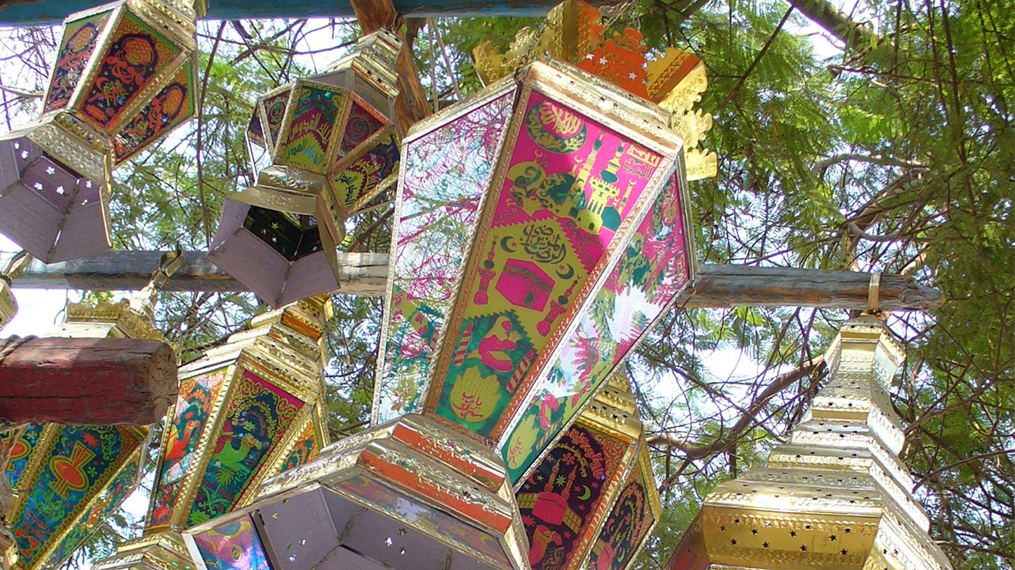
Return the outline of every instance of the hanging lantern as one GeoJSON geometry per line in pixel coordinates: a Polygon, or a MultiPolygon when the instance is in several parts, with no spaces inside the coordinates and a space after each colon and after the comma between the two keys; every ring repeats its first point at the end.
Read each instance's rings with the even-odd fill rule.
{"type": "Polygon", "coordinates": [[[227,341],[179,369],[181,385],[177,401],[171,406],[162,436],[154,486],[143,536],[120,545],[116,556],[99,563],[96,568],[105,570],[130,568],[160,570],[169,567],[185,570],[194,567],[178,531],[250,503],[257,485],[286,466],[313,458],[326,441],[323,406],[322,320],[330,309],[330,301],[313,298],[252,318],[249,330],[231,335],[227,341]]]}
{"type": "Polygon", "coordinates": [[[194,7],[178,0],[127,0],[76,13],[66,19],[52,76],[44,100],[41,118],[0,138],[0,231],[41,261],[51,263],[101,252],[110,248],[108,210],[110,171],[192,116],[195,110],[195,7],[203,11],[205,3],[194,7]]]}
{"type": "Polygon", "coordinates": [[[788,443],[775,447],[765,468],[753,468],[734,480],[718,485],[710,494],[666,566],[675,570],[741,567],[764,569],[799,568],[829,569],[870,568],[897,570],[951,569],[951,564],[928,533],[929,518],[911,493],[914,483],[898,455],[905,442],[904,428],[890,401],[890,385],[906,354],[879,317],[867,315],[845,322],[824,359],[830,372],[826,384],[819,390],[802,422],[792,430],[788,443]]]}
{"type": "MultiPolygon", "coordinates": [[[[209,568],[296,570],[326,564],[338,567],[445,568],[528,568],[529,547],[501,452],[494,447],[575,334],[592,317],[597,297],[625,256],[639,228],[667,188],[676,188],[680,206],[669,222],[688,236],[680,138],[669,127],[669,112],[563,62],[534,63],[470,99],[413,126],[405,138],[396,220],[412,215],[404,200],[410,192],[421,202],[425,192],[434,192],[439,213],[454,211],[453,200],[481,198],[458,207],[458,216],[441,227],[464,227],[469,238],[430,233],[431,243],[411,242],[403,256],[404,232],[393,237],[394,279],[403,279],[397,308],[395,291],[387,300],[390,315],[398,310],[419,341],[409,380],[426,379],[388,423],[377,417],[371,429],[335,444],[313,462],[267,482],[253,505],[186,531],[189,548],[209,568]],[[440,305],[410,315],[410,276],[426,280],[426,292],[439,298],[440,305]],[[468,243],[454,283],[442,280],[452,268],[426,264],[432,251],[443,260],[456,255],[446,241],[468,243]]],[[[683,288],[693,271],[687,238],[682,243],[683,277],[674,287],[683,288]]],[[[633,309],[631,298],[618,297],[616,305],[633,309]]],[[[400,334],[389,321],[387,335],[400,334]]]]}
{"type": "MultiPolygon", "coordinates": [[[[496,153],[518,90],[514,81],[501,80],[452,112],[445,112],[412,132],[404,141],[405,168],[400,182],[393,231],[390,308],[383,334],[373,406],[373,418],[381,423],[419,408],[436,348],[437,335],[449,311],[458,267],[478,214],[478,203],[496,168],[496,153]]],[[[620,262],[612,267],[588,317],[570,333],[549,374],[543,375],[525,403],[507,423],[507,433],[494,435],[515,485],[526,477],[540,453],[566,428],[610,374],[674,302],[694,274],[694,257],[687,211],[687,184],[672,178],[640,224],[620,262]]],[[[640,57],[640,64],[624,64],[649,79],[638,91],[666,103],[665,121],[675,133],[695,133],[695,146],[712,119],[691,108],[707,84],[701,59],[671,48],[661,60],[646,63],[640,46],[620,45],[614,40],[602,40],[598,11],[585,4],[568,1],[551,11],[543,38],[554,38],[532,47],[533,37],[522,31],[507,59],[482,47],[475,56],[482,77],[492,80],[512,73],[519,54],[549,54],[587,65],[592,54],[603,77],[615,84],[614,63],[640,57]]],[[[687,161],[696,161],[701,172],[716,156],[694,148],[687,161]]]]}
{"type": "Polygon", "coordinates": [[[18,311],[18,307],[17,302],[12,290],[12,279],[19,275],[30,262],[32,258],[24,250],[11,258],[8,263],[6,270],[0,273],[0,330],[15,317],[18,311]]]}
{"type": "Polygon", "coordinates": [[[641,487],[644,471],[641,462],[647,463],[647,449],[635,402],[629,391],[626,373],[621,369],[612,376],[607,386],[543,456],[534,470],[515,493],[529,543],[528,561],[533,570],[552,569],[569,570],[591,567],[597,569],[624,568],[647,534],[659,513],[659,498],[653,485],[641,487]],[[588,563],[591,554],[595,562],[588,563]]]}
{"type": "MultiPolygon", "coordinates": [[[[117,510],[139,482],[150,426],[81,426],[50,424],[29,424],[19,433],[3,434],[9,454],[4,466],[14,491],[15,503],[9,518],[17,547],[16,557],[12,567],[17,570],[34,570],[59,567],[117,510]]],[[[51,336],[75,338],[133,338],[165,340],[151,322],[151,311],[155,293],[184,262],[181,252],[164,256],[160,269],[155,272],[149,285],[128,302],[67,303],[65,322],[51,336]]]]}
{"type": "Polygon", "coordinates": [[[270,163],[257,171],[257,183],[227,202],[208,257],[274,307],[309,296],[339,289],[339,268],[335,248],[345,237],[347,218],[366,207],[376,196],[395,184],[399,159],[399,136],[394,120],[394,101],[397,93],[394,63],[400,43],[391,32],[380,31],[360,39],[353,54],[334,63],[326,73],[303,79],[271,91],[258,100],[246,134],[255,170],[265,157],[270,163]]]}
{"type": "Polygon", "coordinates": [[[619,491],[612,508],[598,536],[592,544],[587,566],[591,570],[624,570],[631,567],[662,514],[662,509],[648,454],[647,444],[642,440],[635,463],[619,491]]]}

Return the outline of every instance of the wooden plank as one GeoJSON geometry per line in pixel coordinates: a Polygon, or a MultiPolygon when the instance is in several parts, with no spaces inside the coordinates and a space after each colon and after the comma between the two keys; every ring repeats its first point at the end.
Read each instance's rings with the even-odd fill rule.
{"type": "MultiPolygon", "coordinates": [[[[682,302],[689,308],[721,308],[733,306],[800,306],[866,310],[870,273],[789,268],[702,265],[692,291],[682,302]]],[[[35,260],[13,283],[14,288],[87,289],[94,290],[137,290],[145,285],[163,252],[143,252],[111,251],[96,256],[47,266],[35,260]]],[[[388,265],[388,254],[355,253],[338,255],[342,265],[342,289],[339,293],[366,296],[384,295],[388,265]]],[[[176,273],[166,285],[164,290],[228,292],[245,291],[244,287],[208,261],[202,252],[186,252],[187,265],[176,273]]],[[[880,288],[881,308],[887,310],[930,310],[941,306],[946,298],[938,291],[928,287],[907,276],[882,275],[880,288]]],[[[5,266],[8,257],[0,256],[0,267],[5,266]]]]}
{"type": "MultiPolygon", "coordinates": [[[[209,8],[206,19],[217,20],[279,18],[336,17],[353,17],[354,12],[349,0],[290,0],[283,2],[264,0],[209,0],[209,8]]],[[[560,0],[528,0],[524,2],[485,0],[394,0],[394,6],[400,15],[416,17],[439,16],[543,16],[560,0]]],[[[0,25],[25,25],[58,23],[74,12],[105,4],[107,0],[0,0],[0,25]]]]}
{"type": "Polygon", "coordinates": [[[147,425],[160,420],[179,389],[175,354],[168,344],[156,340],[124,339],[56,338],[30,339],[8,355],[0,364],[0,420],[13,423],[36,422],[93,425],[147,425]]]}
{"type": "MultiPolygon", "coordinates": [[[[101,254],[48,265],[35,260],[27,267],[25,273],[15,280],[14,288],[75,289],[100,291],[139,290],[149,282],[152,272],[158,267],[163,251],[109,251],[101,254]]],[[[186,262],[161,289],[169,291],[235,292],[249,290],[207,259],[203,251],[184,252],[186,262]]],[[[342,266],[342,293],[354,295],[371,296],[383,295],[388,269],[388,258],[387,254],[363,253],[339,253],[338,258],[342,266]]],[[[0,255],[0,267],[5,267],[9,256],[0,255]]]]}

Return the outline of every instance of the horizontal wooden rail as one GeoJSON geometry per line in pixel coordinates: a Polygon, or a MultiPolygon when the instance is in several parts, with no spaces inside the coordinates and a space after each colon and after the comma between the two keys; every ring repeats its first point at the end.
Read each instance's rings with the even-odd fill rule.
{"type": "MultiPolygon", "coordinates": [[[[720,308],[734,306],[799,306],[863,310],[868,306],[869,273],[807,269],[742,266],[704,265],[699,267],[698,276],[683,305],[694,308],[720,308]]],[[[12,283],[15,288],[79,289],[100,291],[140,289],[147,283],[163,252],[151,251],[111,251],[99,255],[48,265],[35,261],[12,283]]],[[[342,293],[363,296],[379,296],[384,294],[388,269],[388,255],[375,253],[338,254],[342,267],[342,293]]],[[[207,260],[203,252],[185,252],[187,264],[175,274],[163,289],[171,291],[234,292],[247,290],[241,284],[207,260]]],[[[886,310],[928,310],[941,306],[946,298],[938,291],[928,287],[907,276],[883,275],[880,282],[880,307],[886,310]]],[[[9,256],[0,256],[0,267],[4,267],[9,256]]]]}

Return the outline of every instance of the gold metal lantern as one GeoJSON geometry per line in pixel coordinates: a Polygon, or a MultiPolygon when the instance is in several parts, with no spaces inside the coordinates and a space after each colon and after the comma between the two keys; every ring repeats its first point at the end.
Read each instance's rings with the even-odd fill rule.
{"type": "Polygon", "coordinates": [[[395,122],[394,103],[397,93],[394,63],[401,42],[392,33],[382,30],[359,39],[355,52],[331,65],[327,72],[274,89],[258,100],[246,134],[257,176],[256,184],[227,201],[208,257],[274,307],[309,296],[339,289],[340,274],[335,250],[345,236],[347,219],[367,206],[377,195],[394,186],[399,160],[399,137],[395,122]]]}
{"type": "Polygon", "coordinates": [[[804,568],[833,569],[945,570],[952,567],[940,548],[928,535],[929,519],[911,493],[913,481],[898,455],[906,439],[903,426],[891,403],[888,389],[906,354],[879,317],[865,315],[845,322],[825,357],[830,374],[800,424],[792,430],[789,441],[771,451],[767,467],[751,469],[738,478],[719,485],[706,497],[704,505],[666,566],[674,570],[698,570],[740,567],[764,569],[804,568]]]}
{"type": "Polygon", "coordinates": [[[17,302],[12,290],[12,279],[19,275],[30,262],[32,258],[24,250],[11,258],[8,263],[7,267],[0,275],[0,330],[13,319],[18,311],[18,307],[17,302]]]}
{"type": "Polygon", "coordinates": [[[180,368],[181,385],[177,400],[170,408],[161,440],[154,487],[142,537],[122,543],[115,557],[100,562],[96,568],[164,570],[168,568],[193,569],[193,563],[184,546],[179,531],[250,503],[260,483],[284,469],[311,460],[327,441],[323,407],[322,321],[331,307],[328,300],[313,298],[252,318],[249,329],[230,336],[227,341],[180,368]]]}
{"type": "Polygon", "coordinates": [[[529,544],[528,562],[534,570],[553,569],[565,570],[625,568],[648,535],[660,515],[659,498],[651,477],[644,432],[625,372],[621,369],[612,375],[607,385],[577,419],[542,456],[533,471],[517,488],[516,496],[529,544]],[[642,481],[647,472],[650,484],[646,487],[642,481]]]}
{"type": "Polygon", "coordinates": [[[42,262],[51,263],[101,252],[110,248],[108,216],[111,171],[192,116],[195,111],[195,6],[180,0],[125,0],[70,15],[65,22],[56,60],[43,103],[42,117],[0,138],[0,231],[42,262]]]}
{"type": "MultiPolygon", "coordinates": [[[[316,460],[264,483],[254,504],[184,532],[191,553],[209,569],[395,568],[400,569],[529,568],[530,546],[501,446],[536,392],[551,377],[560,358],[575,362],[574,338],[588,338],[596,320],[635,308],[628,289],[661,283],[662,299],[686,286],[694,271],[681,138],[669,128],[670,112],[562,61],[530,64],[471,98],[414,125],[404,138],[393,234],[391,288],[385,302],[389,318],[382,338],[393,357],[381,356],[377,381],[386,413],[375,414],[371,428],[326,448],[316,460]],[[671,253],[646,255],[631,244],[643,239],[647,222],[650,235],[665,235],[671,253]]],[[[599,390],[634,342],[608,339],[609,356],[596,370],[599,390]]],[[[623,324],[625,335],[636,338],[667,302],[663,301],[632,329],[623,324]]],[[[554,443],[556,433],[532,438],[533,460],[554,443]]],[[[611,489],[619,489],[623,473],[613,478],[611,489]]],[[[581,393],[570,416],[582,411],[581,393]]]]}

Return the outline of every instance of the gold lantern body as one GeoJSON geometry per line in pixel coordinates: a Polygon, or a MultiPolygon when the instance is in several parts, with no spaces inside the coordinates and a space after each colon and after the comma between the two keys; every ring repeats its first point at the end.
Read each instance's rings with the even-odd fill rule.
{"type": "MultiPolygon", "coordinates": [[[[519,413],[551,374],[575,335],[587,336],[589,315],[596,310],[611,312],[596,300],[622,265],[643,262],[652,276],[678,276],[672,287],[679,292],[693,274],[681,138],[669,128],[670,112],[564,62],[534,63],[471,98],[413,126],[404,138],[399,180],[385,338],[393,358],[380,357],[376,403],[385,408],[370,428],[327,449],[313,462],[267,482],[253,505],[186,531],[190,551],[209,569],[367,568],[529,568],[530,549],[501,447],[519,413]],[[676,249],[681,262],[656,263],[628,251],[647,218],[682,235],[676,249]],[[662,195],[670,195],[670,208],[656,207],[662,195]],[[363,533],[371,525],[385,532],[363,533]]],[[[625,343],[603,369],[598,390],[631,346],[625,343]]],[[[634,431],[625,434],[627,464],[632,463],[638,439],[634,431]]],[[[609,489],[619,491],[626,470],[619,461],[609,489]]],[[[596,540],[584,534],[580,563],[596,540]]],[[[598,507],[597,527],[610,510],[607,500],[598,507]]],[[[629,306],[629,297],[613,295],[618,307],[629,306]]],[[[547,436],[537,457],[553,443],[547,436]]]]}
{"type": "Polygon", "coordinates": [[[39,119],[0,138],[0,230],[39,260],[50,263],[101,252],[109,248],[108,210],[110,171],[192,116],[195,111],[195,8],[179,0],[127,0],[72,14],[66,20],[54,69],[43,103],[43,114],[39,119]]]}
{"type": "Polygon", "coordinates": [[[792,431],[789,442],[774,448],[766,468],[753,468],[737,479],[718,485],[706,498],[702,509],[666,566],[675,570],[741,567],[772,569],[805,568],[887,568],[892,570],[951,569],[950,563],[928,534],[929,519],[911,493],[913,482],[898,456],[904,442],[904,429],[891,404],[888,392],[894,375],[906,355],[879,317],[865,315],[846,322],[825,357],[830,373],[828,383],[819,390],[802,422],[792,431]]]}
{"type": "Polygon", "coordinates": [[[331,303],[314,298],[253,318],[249,330],[232,335],[227,342],[180,368],[181,387],[176,403],[170,407],[167,424],[162,437],[154,487],[143,536],[120,545],[116,556],[100,563],[97,568],[143,568],[151,570],[172,566],[185,569],[193,565],[178,531],[248,503],[260,483],[286,466],[311,459],[327,440],[323,408],[322,317],[331,303]]]}
{"type": "Polygon", "coordinates": [[[227,201],[208,257],[274,307],[309,296],[339,289],[339,268],[335,250],[346,234],[346,220],[395,183],[399,159],[399,136],[394,119],[394,100],[398,93],[393,69],[400,42],[390,32],[382,31],[361,38],[354,53],[332,64],[326,72],[275,89],[258,100],[246,134],[257,176],[256,184],[227,201]]]}

